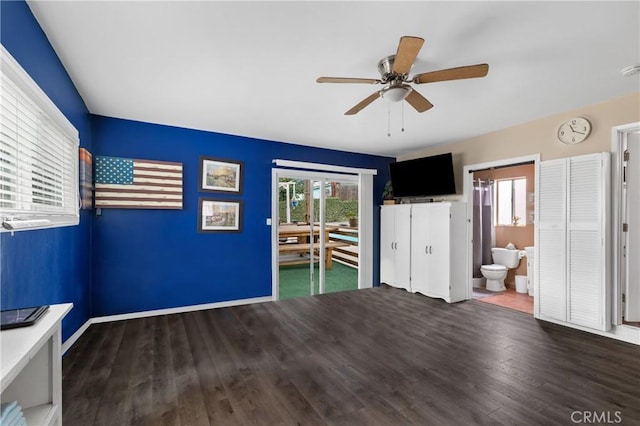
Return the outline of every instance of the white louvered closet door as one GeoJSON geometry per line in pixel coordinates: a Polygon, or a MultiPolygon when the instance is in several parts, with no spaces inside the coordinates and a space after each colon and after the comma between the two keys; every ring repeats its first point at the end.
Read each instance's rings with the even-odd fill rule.
{"type": "Polygon", "coordinates": [[[602,330],[610,329],[607,288],[608,284],[606,262],[605,220],[607,216],[606,211],[608,207],[609,159],[608,153],[602,153],[569,158],[568,163],[567,267],[568,313],[567,321],[574,324],[602,330]]]}
{"type": "Polygon", "coordinates": [[[536,280],[538,282],[536,296],[538,310],[538,317],[567,321],[566,296],[566,263],[565,259],[566,233],[566,159],[540,162],[538,192],[538,219],[536,224],[538,235],[537,248],[538,246],[536,280]]]}
{"type": "Polygon", "coordinates": [[[536,276],[538,305],[537,318],[558,320],[577,325],[606,331],[611,328],[610,312],[609,279],[608,221],[610,204],[610,180],[609,153],[599,153],[544,162],[540,163],[538,195],[539,199],[537,230],[537,271],[536,276]]]}

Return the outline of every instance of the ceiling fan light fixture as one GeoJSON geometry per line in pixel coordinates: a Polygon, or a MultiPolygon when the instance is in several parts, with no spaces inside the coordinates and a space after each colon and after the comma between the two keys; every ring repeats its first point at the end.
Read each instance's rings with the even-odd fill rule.
{"type": "Polygon", "coordinates": [[[640,64],[632,66],[630,66],[626,67],[621,70],[622,75],[626,77],[632,76],[635,75],[640,74],[640,64]]]}
{"type": "Polygon", "coordinates": [[[353,83],[382,84],[382,89],[374,92],[343,114],[350,116],[356,114],[379,98],[383,98],[391,103],[397,103],[404,100],[419,113],[421,113],[433,108],[433,104],[408,84],[419,84],[484,77],[488,74],[489,65],[485,63],[458,67],[421,73],[409,78],[409,75],[424,41],[422,38],[413,36],[402,36],[400,40],[396,54],[384,57],[378,62],[378,69],[381,79],[338,77],[321,77],[315,80],[319,83],[353,83]]]}
{"type": "Polygon", "coordinates": [[[394,86],[393,85],[382,89],[380,92],[381,97],[389,102],[399,102],[405,99],[409,95],[412,90],[412,88],[408,86],[404,85],[400,85],[394,86]]]}

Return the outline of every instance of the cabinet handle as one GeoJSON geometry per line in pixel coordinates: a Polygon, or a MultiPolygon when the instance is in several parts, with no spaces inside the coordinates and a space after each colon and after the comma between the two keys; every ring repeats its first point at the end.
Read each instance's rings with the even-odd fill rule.
{"type": "Polygon", "coordinates": [[[395,244],[395,248],[397,251],[397,241],[395,244]]]}
{"type": "Polygon", "coordinates": [[[429,246],[429,254],[433,253],[432,252],[432,246],[429,246]]]}
{"type": "Polygon", "coordinates": [[[392,242],[391,244],[391,248],[393,251],[394,247],[394,242],[392,242]]]}
{"type": "Polygon", "coordinates": [[[425,246],[425,254],[429,254],[428,251],[428,246],[425,246]]]}

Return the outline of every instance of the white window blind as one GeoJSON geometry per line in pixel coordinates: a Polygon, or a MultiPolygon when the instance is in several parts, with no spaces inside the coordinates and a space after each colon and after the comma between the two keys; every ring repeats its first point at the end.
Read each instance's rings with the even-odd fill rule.
{"type": "Polygon", "coordinates": [[[25,229],[78,224],[79,219],[78,190],[78,132],[37,85],[2,46],[2,58],[0,104],[0,217],[4,229],[25,229]]]}

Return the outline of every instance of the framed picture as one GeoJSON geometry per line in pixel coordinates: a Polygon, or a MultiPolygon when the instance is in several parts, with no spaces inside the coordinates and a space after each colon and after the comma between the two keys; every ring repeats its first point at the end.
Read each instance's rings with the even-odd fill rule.
{"type": "Polygon", "coordinates": [[[223,200],[217,199],[199,198],[198,219],[198,232],[241,232],[242,201],[238,200],[223,200]]]}
{"type": "Polygon", "coordinates": [[[80,205],[82,209],[92,209],[94,204],[93,193],[93,164],[92,155],[86,148],[79,148],[79,160],[80,198],[80,205]]]}
{"type": "Polygon", "coordinates": [[[208,157],[200,156],[200,191],[212,192],[241,193],[244,168],[244,162],[231,160],[208,157]]]}

